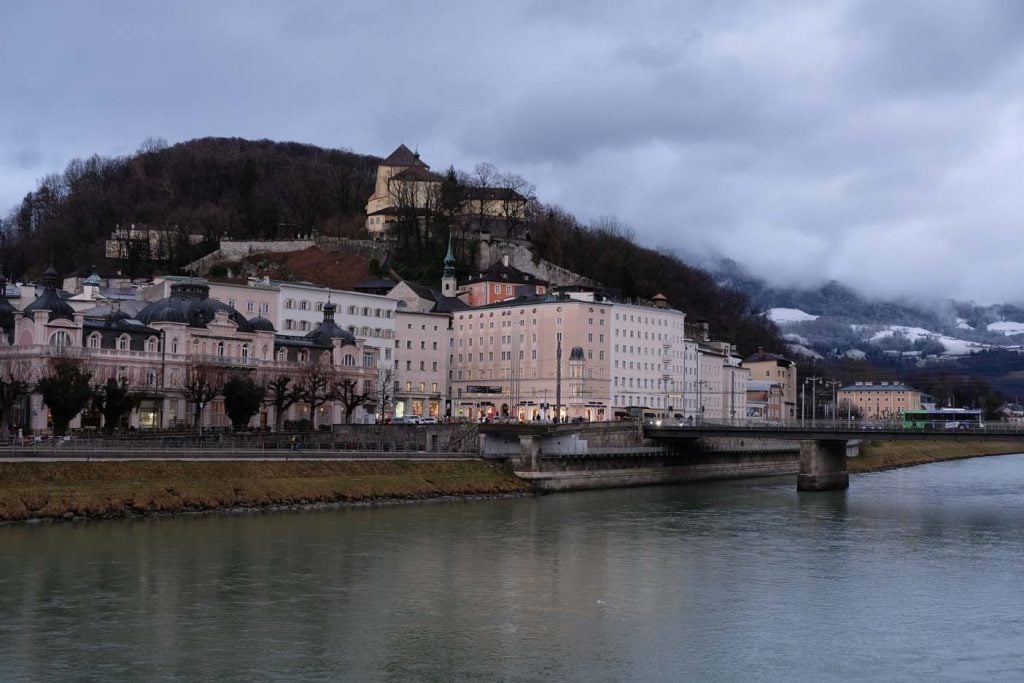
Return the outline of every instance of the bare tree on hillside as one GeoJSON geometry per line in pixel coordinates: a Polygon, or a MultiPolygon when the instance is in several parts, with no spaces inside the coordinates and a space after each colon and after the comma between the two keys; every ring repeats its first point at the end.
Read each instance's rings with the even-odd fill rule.
{"type": "Polygon", "coordinates": [[[525,222],[528,203],[534,200],[536,188],[519,174],[508,173],[497,176],[497,185],[499,192],[500,211],[505,224],[508,238],[517,239],[525,222]]]}

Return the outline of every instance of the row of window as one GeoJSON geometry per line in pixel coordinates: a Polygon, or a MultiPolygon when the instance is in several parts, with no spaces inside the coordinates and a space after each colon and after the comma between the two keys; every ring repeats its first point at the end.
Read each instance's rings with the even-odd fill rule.
{"type": "MultiPolygon", "coordinates": [[[[414,383],[410,381],[405,381],[405,392],[412,392],[413,390],[414,383]]],[[[422,381],[418,383],[418,391],[421,393],[425,393],[426,389],[426,383],[422,381]]],[[[401,383],[397,379],[394,383],[394,391],[397,393],[401,391],[401,383]]],[[[438,393],[438,382],[431,382],[431,393],[438,393]]]]}
{"type": "MultiPolygon", "coordinates": [[[[394,311],[390,309],[382,308],[372,308],[368,306],[361,307],[353,305],[348,305],[345,312],[350,316],[359,315],[366,317],[384,318],[389,319],[393,317],[394,311]]],[[[290,310],[313,310],[319,312],[323,310],[325,302],[321,301],[311,302],[307,300],[302,300],[286,299],[284,303],[284,308],[290,310]]]]}
{"type": "MultiPolygon", "coordinates": [[[[422,340],[419,343],[419,348],[422,350],[426,350],[426,341],[422,340]]],[[[413,342],[410,340],[406,340],[406,349],[413,349],[413,342]]],[[[438,342],[433,340],[431,349],[438,350],[438,342]]],[[[396,340],[395,345],[396,348],[400,348],[401,341],[396,340]]]]}

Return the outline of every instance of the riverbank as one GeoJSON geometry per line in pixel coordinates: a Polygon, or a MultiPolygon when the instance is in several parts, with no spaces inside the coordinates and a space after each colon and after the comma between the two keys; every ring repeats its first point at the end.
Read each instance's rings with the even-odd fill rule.
{"type": "Polygon", "coordinates": [[[892,441],[866,442],[862,444],[860,455],[848,459],[848,470],[851,474],[880,471],[944,461],[993,455],[1015,454],[1024,452],[1024,443],[1017,441],[1004,441],[940,440],[936,441],[892,441]]]}
{"type": "Polygon", "coordinates": [[[118,518],[142,515],[335,503],[357,503],[518,494],[528,494],[532,488],[501,464],[480,461],[430,462],[393,461],[267,462],[124,461],[120,462],[22,462],[0,463],[0,521],[23,521],[34,519],[118,518]]]}

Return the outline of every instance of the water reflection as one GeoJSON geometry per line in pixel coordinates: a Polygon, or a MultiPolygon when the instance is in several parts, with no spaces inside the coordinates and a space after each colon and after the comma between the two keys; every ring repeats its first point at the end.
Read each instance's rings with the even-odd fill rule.
{"type": "Polygon", "coordinates": [[[1024,548],[1024,457],[1011,455],[856,477],[846,493],[796,493],[792,478],[548,496],[543,498],[368,509],[0,528],[0,679],[288,680],[710,680],[1019,679],[1024,595],[1016,580],[1024,548]]]}

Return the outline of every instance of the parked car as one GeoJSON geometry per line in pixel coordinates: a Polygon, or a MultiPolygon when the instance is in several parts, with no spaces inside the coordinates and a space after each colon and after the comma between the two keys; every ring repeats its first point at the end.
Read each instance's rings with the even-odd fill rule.
{"type": "Polygon", "coordinates": [[[401,417],[396,417],[391,420],[392,424],[420,424],[421,422],[419,416],[403,416],[401,417]]]}
{"type": "Polygon", "coordinates": [[[438,424],[438,421],[436,417],[429,416],[425,416],[418,419],[418,424],[438,424]]]}

